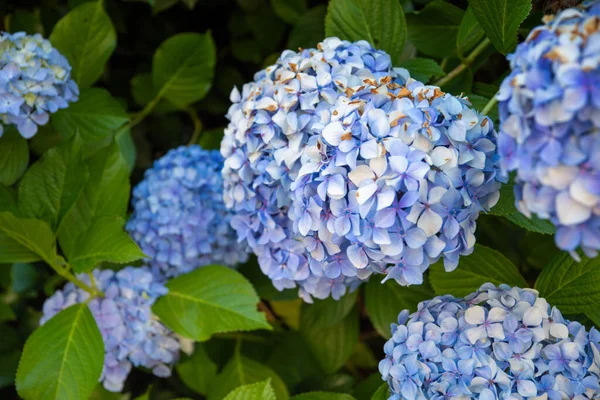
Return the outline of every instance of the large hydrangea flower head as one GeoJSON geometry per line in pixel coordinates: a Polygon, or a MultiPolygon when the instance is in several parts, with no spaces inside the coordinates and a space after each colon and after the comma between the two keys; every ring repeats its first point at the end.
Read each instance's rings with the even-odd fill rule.
{"type": "Polygon", "coordinates": [[[31,35],[21,32],[12,34],[4,32],[0,34],[0,137],[3,131],[3,125],[10,124],[15,125],[22,136],[26,138],[32,137],[37,131],[39,125],[44,125],[48,122],[50,114],[67,107],[69,102],[77,101],[79,92],[77,85],[70,77],[71,67],[66,58],[57,51],[50,43],[39,34],[31,35]]]}
{"type": "Polygon", "coordinates": [[[133,191],[132,203],[134,211],[127,224],[126,228],[145,254],[150,257],[148,262],[155,274],[165,277],[174,277],[208,264],[218,264],[232,266],[245,262],[248,256],[247,244],[238,242],[236,233],[230,225],[232,214],[225,206],[223,199],[223,180],[221,174],[223,159],[217,150],[204,150],[198,145],[180,147],[172,150],[155,162],[154,167],[146,171],[144,180],[137,185],[133,191]]]}
{"type": "Polygon", "coordinates": [[[444,93],[437,87],[409,79],[405,85],[399,85],[390,78],[382,85],[369,87],[370,96],[365,98],[356,92],[339,98],[330,115],[324,118],[322,133],[311,137],[301,158],[301,168],[292,186],[294,231],[303,238],[310,255],[311,272],[333,278],[363,276],[373,273],[387,273],[386,279],[394,279],[402,285],[422,284],[424,270],[443,256],[446,270],[450,271],[457,267],[459,255],[469,255],[474,249],[476,221],[480,211],[486,210],[497,203],[499,186],[496,158],[496,133],[491,120],[471,109],[467,99],[444,93]]]}
{"type": "Polygon", "coordinates": [[[552,307],[532,289],[512,288],[506,285],[495,286],[489,283],[483,285],[478,291],[460,299],[449,295],[437,297],[419,304],[418,311],[409,316],[408,310],[401,311],[397,324],[391,324],[392,338],[387,341],[384,347],[386,357],[379,363],[379,370],[391,389],[390,400],[453,399],[479,399],[486,400],[503,399],[520,400],[524,399],[549,400],[575,399],[580,400],[600,398],[600,333],[593,327],[589,332],[579,323],[565,320],[558,309],[552,307]]]}
{"type": "Polygon", "coordinates": [[[510,55],[511,73],[504,81],[498,94],[501,124],[498,146],[504,172],[516,171],[515,195],[518,209],[527,216],[534,214],[541,218],[550,220],[557,228],[555,240],[558,246],[577,257],[575,250],[580,247],[588,256],[595,257],[600,246],[600,13],[599,2],[589,2],[586,6],[564,10],[554,17],[546,18],[545,24],[534,29],[523,43],[519,44],[514,54],[510,55]]]}
{"type": "MultiPolygon", "coordinates": [[[[157,377],[170,377],[171,367],[179,358],[180,343],[174,333],[169,330],[152,315],[151,308],[157,298],[167,293],[166,287],[156,279],[148,268],[127,267],[117,272],[110,270],[93,270],[93,276],[97,288],[104,293],[104,297],[89,299],[89,293],[77,287],[72,283],[68,283],[44,302],[41,324],[45,323],[60,311],[70,306],[87,302],[101,333],[105,349],[104,366],[100,381],[107,390],[117,392],[121,391],[132,366],[150,368],[157,377]]],[[[90,285],[89,274],[79,274],[78,279],[90,285]]]]}
{"type": "Polygon", "coordinates": [[[257,73],[253,82],[245,84],[241,92],[234,88],[231,97],[232,103],[227,116],[230,121],[222,141],[221,152],[226,159],[223,171],[225,203],[237,212],[232,223],[241,239],[246,241],[258,256],[261,268],[279,290],[295,287],[300,281],[309,283],[311,294],[321,298],[331,295],[337,298],[345,292],[347,286],[355,286],[357,278],[333,279],[311,274],[302,241],[293,233],[293,222],[288,215],[291,204],[291,185],[300,171],[300,159],[309,138],[322,130],[324,121],[329,119],[330,109],[336,102],[338,97],[357,92],[370,96],[366,87],[369,82],[377,82],[390,76],[403,82],[403,70],[392,69],[390,57],[385,52],[373,49],[367,41],[351,42],[330,38],[320,43],[317,49],[302,49],[298,52],[284,51],[275,64],[257,73]]]}

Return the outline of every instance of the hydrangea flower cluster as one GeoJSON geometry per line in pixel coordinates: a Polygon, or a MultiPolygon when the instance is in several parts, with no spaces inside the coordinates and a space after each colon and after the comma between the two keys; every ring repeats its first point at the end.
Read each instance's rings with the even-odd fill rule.
{"type": "Polygon", "coordinates": [[[38,125],[45,125],[49,119],[49,114],[68,106],[68,103],[78,100],[79,91],[76,83],[70,77],[71,67],[66,58],[53,48],[49,41],[44,39],[40,34],[31,35],[21,32],[12,34],[4,32],[0,34],[0,137],[3,132],[3,124],[14,124],[24,138],[31,138],[38,131],[38,125]]]}
{"type": "Polygon", "coordinates": [[[371,93],[366,100],[357,93],[339,98],[320,134],[310,137],[301,160],[301,168],[292,186],[294,227],[310,252],[311,269],[332,278],[362,276],[367,271],[387,274],[384,280],[394,279],[401,285],[422,284],[424,270],[443,256],[446,271],[455,270],[460,255],[470,254],[474,249],[476,220],[480,211],[490,209],[499,199],[495,154],[496,133],[490,120],[471,109],[467,99],[443,93],[439,88],[409,79],[404,87],[391,80],[379,86],[365,86],[371,93]]]}
{"type": "Polygon", "coordinates": [[[558,309],[552,307],[532,289],[512,288],[506,285],[495,286],[489,283],[483,285],[478,291],[460,299],[449,295],[437,297],[419,304],[418,311],[410,315],[407,309],[400,313],[397,324],[391,324],[392,338],[383,346],[386,356],[378,366],[383,377],[389,384],[391,392],[390,400],[441,399],[480,399],[484,400],[505,399],[547,399],[551,400],[574,399],[580,400],[600,398],[600,332],[593,327],[589,332],[579,323],[565,320],[558,309]]]}
{"type": "Polygon", "coordinates": [[[223,180],[221,174],[223,159],[217,150],[207,151],[196,145],[180,147],[172,150],[155,162],[154,167],[146,171],[144,180],[133,190],[132,204],[134,212],[126,225],[126,229],[144,252],[151,258],[148,262],[155,274],[162,277],[174,277],[208,264],[218,264],[234,266],[247,260],[248,253],[246,244],[238,243],[237,235],[230,225],[231,211],[226,208],[223,201],[223,180]]]}
{"type": "MultiPolygon", "coordinates": [[[[133,366],[141,366],[152,370],[155,375],[161,377],[170,377],[171,366],[179,359],[180,343],[174,334],[152,316],[151,307],[158,297],[167,293],[166,287],[159,283],[148,268],[127,267],[117,272],[110,270],[94,270],[93,276],[98,289],[104,293],[104,297],[91,299],[88,304],[99,328],[104,342],[105,354],[103,371],[100,380],[107,391],[120,392],[129,373],[133,366]]],[[[59,290],[44,302],[42,324],[64,309],[72,305],[88,301],[89,293],[77,287],[72,283],[67,283],[63,290],[59,290]]],[[[79,274],[78,279],[90,285],[89,274],[79,274]]]]}
{"type": "Polygon", "coordinates": [[[339,277],[334,279],[311,272],[303,241],[294,235],[294,223],[287,215],[292,205],[291,186],[300,169],[300,160],[309,137],[319,133],[325,120],[329,119],[330,109],[346,91],[354,91],[368,82],[376,82],[388,76],[404,80],[400,75],[406,71],[392,69],[390,57],[385,52],[376,50],[365,40],[352,43],[329,37],[318,45],[318,49],[305,49],[298,52],[285,50],[275,64],[257,73],[253,82],[245,84],[241,93],[235,88],[231,94],[232,105],[227,115],[229,122],[221,147],[221,153],[226,159],[223,171],[225,204],[236,211],[232,223],[240,239],[245,240],[258,256],[261,269],[279,290],[301,286],[301,294],[310,301],[310,294],[322,299],[331,295],[337,299],[346,292],[347,287],[354,288],[361,282],[356,278],[339,277]]]}
{"type": "Polygon", "coordinates": [[[384,273],[403,284],[421,283],[423,271],[443,254],[448,269],[455,268],[460,254],[469,254],[473,249],[475,222],[479,211],[493,206],[498,198],[495,162],[495,132],[491,121],[470,109],[467,100],[442,93],[439,89],[410,79],[406,70],[392,68],[389,56],[363,41],[352,43],[329,37],[315,49],[283,52],[276,64],[256,74],[255,81],[244,85],[242,93],[234,89],[228,117],[230,122],[220,149],[224,157],[225,203],[237,211],[232,223],[241,239],[245,239],[258,256],[261,268],[279,290],[300,286],[300,295],[309,302],[312,298],[339,297],[375,272],[384,273]]]}
{"type": "Polygon", "coordinates": [[[545,20],[545,24],[534,29],[523,43],[519,44],[514,54],[510,55],[511,73],[503,82],[498,95],[501,125],[498,144],[502,167],[505,172],[516,170],[515,196],[518,209],[525,215],[537,214],[541,219],[549,219],[557,228],[555,240],[559,248],[570,251],[577,258],[575,250],[580,247],[588,256],[595,257],[600,247],[600,117],[600,5],[595,1],[584,7],[568,9],[545,20]]]}

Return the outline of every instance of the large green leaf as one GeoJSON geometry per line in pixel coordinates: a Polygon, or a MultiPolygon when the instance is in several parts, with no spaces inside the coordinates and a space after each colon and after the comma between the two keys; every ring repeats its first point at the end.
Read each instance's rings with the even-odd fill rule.
{"type": "Polygon", "coordinates": [[[179,361],[175,367],[179,376],[186,386],[198,393],[204,395],[208,393],[209,386],[213,381],[217,374],[218,367],[216,363],[211,360],[205,352],[203,344],[199,343],[196,343],[193,354],[179,361]]]}
{"type": "Polygon", "coordinates": [[[161,297],[153,307],[155,314],[171,329],[182,336],[200,341],[208,340],[214,333],[236,331],[246,331],[260,329],[272,329],[266,320],[265,314],[257,311],[257,305],[259,299],[252,285],[238,272],[222,266],[207,266],[169,281],[167,285],[169,291],[167,295],[161,297]]]}
{"type": "Polygon", "coordinates": [[[323,372],[318,361],[306,344],[306,342],[298,332],[288,332],[282,337],[282,341],[273,351],[267,360],[266,365],[275,370],[282,379],[290,388],[294,387],[303,381],[315,377],[321,377],[323,372]],[[290,363],[290,358],[295,361],[290,363]]]}
{"type": "Polygon", "coordinates": [[[600,258],[590,259],[583,257],[580,262],[575,260],[567,253],[560,253],[549,266],[543,269],[534,286],[550,304],[557,307],[565,314],[574,314],[586,312],[589,307],[600,307],[600,258]]]}
{"type": "Polygon", "coordinates": [[[403,49],[406,36],[406,25],[403,10],[399,0],[332,0],[329,4],[325,22],[325,31],[327,37],[335,36],[352,41],[367,40],[376,48],[386,51],[391,57],[393,62],[399,61],[403,49]]]}
{"type": "Polygon", "coordinates": [[[356,306],[352,311],[345,316],[344,319],[333,325],[327,326],[315,325],[314,321],[307,309],[302,311],[300,331],[306,342],[323,369],[327,373],[334,373],[342,367],[354,352],[355,347],[358,342],[359,328],[359,319],[356,306]]]}
{"type": "Polygon", "coordinates": [[[306,48],[315,47],[325,36],[324,24],[327,10],[325,5],[318,5],[305,12],[297,21],[292,29],[288,38],[287,48],[294,50],[301,48],[306,48]]]}
{"type": "Polygon", "coordinates": [[[490,282],[496,285],[503,284],[524,288],[528,287],[527,283],[514,264],[499,252],[495,250],[482,245],[476,244],[474,252],[468,256],[461,256],[459,265],[454,272],[445,272],[442,263],[438,263],[431,267],[430,280],[432,286],[438,295],[451,294],[458,297],[462,297],[475,291],[484,283],[490,282]]]}
{"type": "Polygon", "coordinates": [[[9,186],[15,183],[23,174],[27,168],[29,161],[29,153],[28,142],[14,129],[7,129],[0,138],[0,184],[9,186]]]}
{"type": "Polygon", "coordinates": [[[469,7],[465,12],[458,30],[456,44],[458,53],[463,55],[478,44],[484,36],[483,30],[474,15],[472,7],[469,7]]]}
{"type": "Polygon", "coordinates": [[[164,98],[177,105],[182,107],[202,99],[211,87],[216,59],[216,52],[215,45],[210,32],[204,34],[190,33],[178,34],[167,39],[154,53],[152,75],[153,84],[157,91],[158,98],[164,98]]]}
{"type": "Polygon", "coordinates": [[[459,8],[441,0],[434,0],[426,5],[419,13],[406,14],[407,31],[409,40],[417,49],[426,54],[438,58],[454,55],[456,40],[464,12],[459,8]]]}
{"type": "Polygon", "coordinates": [[[19,205],[25,216],[42,219],[48,222],[53,229],[57,229],[60,222],[65,215],[73,206],[79,197],[88,178],[88,170],[81,158],[81,141],[77,135],[73,138],[46,152],[42,158],[27,171],[19,187],[19,205]]]}
{"type": "Polygon", "coordinates": [[[420,81],[427,83],[432,77],[437,76],[441,76],[445,75],[443,69],[433,60],[425,58],[416,58],[407,60],[399,64],[399,67],[406,68],[410,73],[411,77],[420,81]]]}
{"type": "Polygon", "coordinates": [[[115,99],[110,94],[106,89],[98,88],[89,88],[81,91],[80,100],[72,104],[67,108],[60,110],[53,116],[53,124],[56,130],[64,137],[69,137],[78,132],[85,143],[94,143],[105,140],[113,136],[116,130],[129,120],[127,113],[121,104],[115,99]]]}
{"type": "Polygon", "coordinates": [[[372,400],[387,400],[389,396],[389,387],[387,383],[383,383],[379,388],[374,394],[371,399],[372,400]]]}
{"type": "Polygon", "coordinates": [[[323,392],[317,391],[319,392],[309,392],[294,396],[289,400],[355,400],[355,398],[349,394],[339,393],[323,392]]]}
{"type": "Polygon", "coordinates": [[[271,6],[275,12],[281,19],[290,24],[295,24],[308,9],[307,4],[307,0],[270,0],[271,6]]]}
{"type": "Polygon", "coordinates": [[[343,320],[353,308],[356,302],[358,291],[356,290],[353,292],[345,295],[338,300],[335,300],[331,297],[324,300],[315,300],[313,304],[304,304],[302,312],[302,323],[315,327],[326,327],[334,325],[343,320]]]}
{"type": "Polygon", "coordinates": [[[477,20],[488,37],[497,50],[505,54],[511,51],[516,44],[517,36],[517,31],[520,25],[525,19],[531,10],[532,5],[530,0],[469,0],[469,3],[477,20]]]}
{"type": "Polygon", "coordinates": [[[48,224],[41,220],[19,218],[8,212],[0,212],[0,263],[29,262],[44,260],[49,263],[54,263],[56,258],[55,236],[48,224]]]}
{"type": "Polygon", "coordinates": [[[116,32],[109,17],[102,7],[102,1],[96,1],[83,4],[70,12],[56,24],[50,36],[50,41],[69,61],[73,69],[71,75],[81,88],[89,87],[100,77],[109,58],[116,47],[117,41],[116,32]]]}
{"type": "MultiPolygon", "coordinates": [[[[74,271],[79,273],[89,271],[102,262],[108,262],[121,264],[134,262],[145,257],[145,256],[138,246],[123,229],[125,223],[124,219],[118,216],[106,216],[95,218],[86,231],[82,232],[80,236],[73,238],[73,241],[66,242],[61,240],[61,247],[74,271]]],[[[65,225],[63,229],[70,229],[70,227],[65,225]]]]}
{"type": "Polygon", "coordinates": [[[270,379],[264,381],[251,384],[244,385],[235,389],[226,396],[224,400],[276,400],[275,393],[270,383],[270,379]]]}
{"type": "Polygon", "coordinates": [[[419,302],[434,297],[434,293],[427,280],[421,285],[401,286],[392,279],[382,284],[379,279],[372,279],[366,284],[365,295],[365,307],[371,321],[378,333],[388,340],[391,337],[390,324],[396,322],[398,314],[405,309],[415,312],[419,302]]]}
{"type": "Polygon", "coordinates": [[[17,197],[17,192],[15,189],[0,185],[0,212],[3,211],[9,212],[16,216],[22,216],[20,209],[18,208],[17,197]]]}
{"type": "Polygon", "coordinates": [[[272,370],[266,366],[243,356],[239,352],[237,348],[233,356],[214,381],[210,388],[207,400],[220,400],[226,397],[231,391],[240,386],[263,381],[269,379],[271,380],[271,385],[276,396],[277,400],[287,400],[289,396],[286,386],[278,375],[272,370]]]}
{"type": "Polygon", "coordinates": [[[101,334],[87,304],[77,304],[63,310],[34,332],[28,339],[25,345],[17,373],[16,385],[19,395],[26,400],[50,399],[73,400],[87,399],[92,392],[102,372],[104,356],[104,348],[101,334]]]}

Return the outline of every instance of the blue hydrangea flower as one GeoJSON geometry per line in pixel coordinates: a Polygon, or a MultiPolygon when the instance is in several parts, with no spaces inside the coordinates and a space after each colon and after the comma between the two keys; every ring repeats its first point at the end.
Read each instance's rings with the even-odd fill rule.
{"type": "Polygon", "coordinates": [[[78,100],[79,91],[76,83],[70,77],[71,67],[66,58],[59,53],[52,45],[39,34],[31,35],[21,32],[12,34],[4,32],[0,34],[0,137],[3,132],[3,125],[11,124],[16,126],[21,135],[28,139],[35,135],[39,125],[44,125],[48,122],[50,114],[67,107],[69,102],[78,100]]]}
{"type": "Polygon", "coordinates": [[[579,323],[565,320],[558,309],[552,307],[532,289],[512,288],[506,285],[495,286],[489,283],[481,286],[478,291],[460,299],[449,295],[437,297],[419,304],[418,311],[409,316],[408,309],[399,313],[398,324],[391,324],[392,337],[384,346],[385,357],[378,366],[383,378],[388,382],[391,392],[390,400],[453,399],[474,399],[489,400],[502,399],[521,400],[525,399],[548,400],[574,399],[581,400],[600,398],[600,332],[593,327],[589,332],[579,323]]]}
{"type": "MultiPolygon", "coordinates": [[[[104,297],[91,299],[88,304],[101,333],[105,349],[104,366],[100,381],[108,391],[120,392],[133,365],[151,369],[156,376],[163,377],[170,376],[172,365],[178,360],[181,345],[178,338],[152,315],[151,308],[158,297],[167,293],[166,287],[159,283],[148,268],[127,267],[117,272],[110,270],[93,270],[95,285],[104,293],[104,297]]],[[[44,324],[60,311],[72,305],[87,302],[90,294],[71,283],[67,283],[63,289],[58,291],[45,301],[43,308],[43,316],[40,323],[44,324]]],[[[78,278],[90,286],[90,279],[88,274],[80,274],[78,278]]]]}
{"type": "MultiPolygon", "coordinates": [[[[234,88],[231,95],[232,104],[227,115],[230,121],[221,146],[221,154],[226,158],[223,171],[225,204],[236,211],[232,223],[240,238],[246,241],[258,257],[262,271],[270,278],[277,289],[301,287],[300,293],[309,302],[311,296],[339,298],[347,289],[356,287],[359,278],[354,276],[327,277],[318,266],[314,271],[306,247],[317,253],[322,252],[325,245],[318,237],[308,238],[298,237],[295,232],[295,216],[288,215],[292,206],[291,184],[298,176],[301,165],[300,159],[308,140],[322,131],[325,122],[330,119],[331,108],[340,96],[357,92],[371,93],[364,87],[392,78],[404,83],[407,75],[406,70],[392,69],[390,57],[385,52],[373,49],[367,41],[351,42],[330,38],[319,44],[317,49],[305,49],[298,52],[284,51],[275,64],[257,73],[253,82],[244,85],[241,92],[234,88]]],[[[325,182],[322,190],[327,191],[326,185],[331,184],[330,191],[335,190],[336,182],[325,182]]],[[[316,204],[308,202],[305,206],[317,214],[316,204]]],[[[302,228],[308,223],[305,216],[302,228]]],[[[348,261],[339,259],[342,266],[348,261]]]]}
{"type": "Polygon", "coordinates": [[[576,249],[580,248],[591,257],[595,257],[600,247],[600,138],[598,132],[600,125],[600,7],[596,1],[583,8],[575,8],[564,10],[556,16],[547,18],[545,24],[534,29],[523,43],[519,44],[514,54],[510,55],[511,73],[503,82],[498,95],[501,125],[498,144],[503,172],[516,171],[515,195],[518,209],[527,216],[534,214],[541,218],[550,220],[557,228],[555,240],[558,247],[571,252],[576,257],[576,249]]]}
{"type": "Polygon", "coordinates": [[[300,159],[301,168],[291,186],[293,205],[291,214],[294,234],[303,238],[308,251],[312,273],[334,279],[344,277],[364,279],[372,273],[386,273],[385,280],[394,279],[401,285],[422,284],[424,271],[442,256],[447,271],[455,270],[460,255],[470,254],[474,249],[476,221],[479,213],[495,205],[499,197],[496,158],[496,133],[490,120],[471,109],[467,99],[443,93],[438,87],[425,85],[411,78],[402,85],[390,78],[377,85],[365,83],[362,90],[339,97],[335,105],[320,120],[323,128],[320,134],[311,136],[300,159]],[[346,261],[340,265],[340,256],[346,261]]]}
{"type": "Polygon", "coordinates": [[[217,264],[234,266],[247,260],[248,254],[246,245],[238,242],[236,233],[230,225],[232,214],[225,206],[223,200],[223,180],[221,174],[223,159],[217,150],[207,151],[196,145],[180,147],[172,150],[155,162],[154,167],[146,171],[144,180],[138,184],[133,191],[132,205],[134,210],[125,228],[149,258],[148,262],[154,273],[163,277],[174,277],[208,264],[217,264]]]}

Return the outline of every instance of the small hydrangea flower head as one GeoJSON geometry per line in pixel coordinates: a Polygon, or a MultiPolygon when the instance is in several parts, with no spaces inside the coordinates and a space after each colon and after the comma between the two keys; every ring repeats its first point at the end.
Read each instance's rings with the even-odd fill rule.
{"type": "MultiPolygon", "coordinates": [[[[157,298],[167,293],[166,287],[156,279],[148,268],[127,267],[117,272],[110,270],[94,270],[93,275],[97,288],[104,293],[104,297],[91,299],[88,304],[102,335],[105,349],[104,366],[100,381],[108,391],[120,392],[129,373],[133,366],[148,368],[158,377],[168,377],[171,373],[171,366],[179,359],[180,343],[176,336],[152,315],[151,308],[157,298]]],[[[58,291],[45,301],[43,308],[43,316],[39,323],[43,324],[59,312],[73,305],[87,302],[90,294],[71,283],[67,283],[63,289],[58,291]]],[[[79,274],[78,279],[90,285],[89,274],[79,274]]]]}
{"type": "Polygon", "coordinates": [[[232,214],[225,206],[223,199],[223,180],[221,174],[223,159],[217,150],[204,150],[199,145],[180,147],[172,150],[155,162],[154,166],[146,171],[144,179],[133,191],[132,203],[134,211],[126,226],[127,230],[146,255],[150,257],[149,263],[154,273],[163,277],[174,277],[208,264],[218,264],[232,266],[245,262],[248,256],[247,244],[238,242],[236,233],[230,225],[232,214]]]}
{"type": "MultiPolygon", "coordinates": [[[[275,64],[257,73],[253,82],[244,85],[241,92],[234,88],[231,95],[232,104],[227,115],[229,122],[221,147],[221,154],[226,158],[223,171],[225,204],[237,212],[232,222],[240,238],[246,241],[258,256],[261,269],[279,290],[301,286],[301,294],[309,301],[311,296],[338,298],[357,284],[358,277],[330,278],[320,273],[312,274],[303,239],[294,234],[294,222],[288,214],[292,206],[291,184],[297,177],[301,167],[300,159],[310,138],[319,134],[330,117],[331,108],[340,96],[346,96],[346,92],[364,91],[366,82],[375,82],[391,76],[403,82],[407,74],[405,70],[392,69],[390,56],[382,51],[376,50],[366,41],[350,42],[328,37],[314,49],[302,49],[297,52],[285,50],[275,64]]],[[[340,257],[341,264],[348,261],[340,257]]]]}
{"type": "Polygon", "coordinates": [[[545,24],[534,29],[523,43],[519,44],[514,54],[509,55],[511,73],[503,82],[498,95],[501,125],[498,144],[503,172],[516,171],[515,197],[518,209],[527,216],[534,214],[541,218],[550,220],[557,227],[555,241],[559,248],[569,251],[577,258],[576,251],[580,247],[589,257],[596,257],[600,245],[600,7],[597,2],[589,2],[585,6],[565,10],[545,20],[545,24]]]}
{"type": "Polygon", "coordinates": [[[3,131],[3,125],[10,124],[15,125],[22,136],[28,139],[35,135],[40,125],[44,125],[48,122],[50,114],[67,107],[69,102],[78,100],[79,91],[76,83],[70,78],[71,68],[66,58],[57,51],[50,43],[39,34],[31,35],[21,32],[12,34],[4,32],[0,34],[0,137],[3,131]]]}
{"type": "Polygon", "coordinates": [[[389,76],[378,84],[365,84],[368,96],[357,90],[339,98],[329,114],[321,119],[323,128],[320,134],[310,137],[300,161],[301,167],[293,184],[293,231],[302,238],[309,254],[311,272],[333,279],[358,277],[362,279],[372,273],[385,273],[386,279],[394,279],[401,285],[422,284],[424,270],[443,256],[446,271],[455,270],[460,255],[469,255],[474,249],[476,221],[480,211],[487,210],[497,203],[499,186],[496,160],[496,133],[491,120],[471,109],[467,99],[444,93],[437,87],[429,86],[410,78],[404,86],[389,76]]]}
{"type": "Polygon", "coordinates": [[[391,392],[390,400],[461,399],[559,400],[568,399],[586,400],[600,398],[600,332],[593,327],[589,332],[579,323],[565,320],[558,309],[552,307],[532,289],[512,288],[506,285],[495,286],[489,283],[483,285],[478,291],[460,299],[449,295],[437,297],[419,304],[418,311],[410,315],[407,309],[401,312],[397,324],[391,324],[392,337],[384,346],[385,358],[379,363],[379,369],[391,392]]]}

